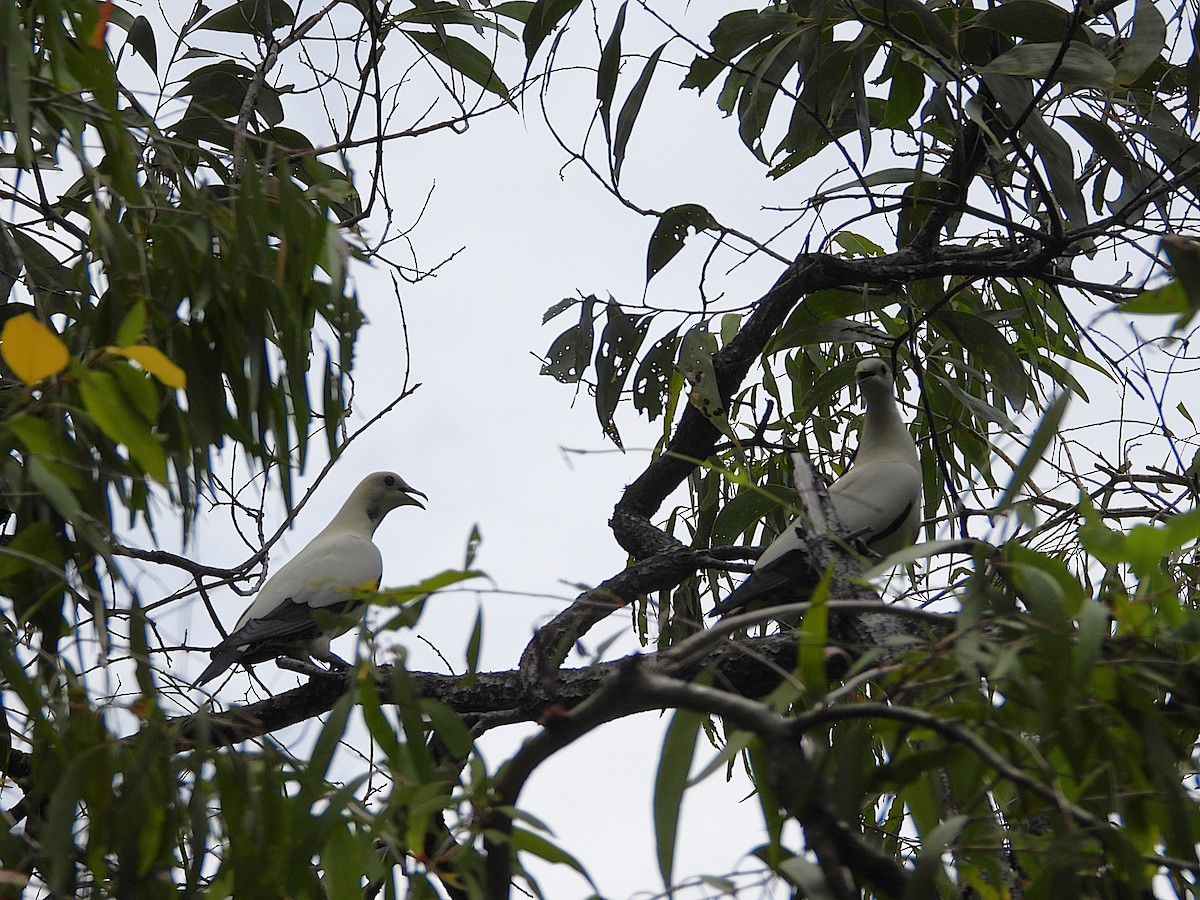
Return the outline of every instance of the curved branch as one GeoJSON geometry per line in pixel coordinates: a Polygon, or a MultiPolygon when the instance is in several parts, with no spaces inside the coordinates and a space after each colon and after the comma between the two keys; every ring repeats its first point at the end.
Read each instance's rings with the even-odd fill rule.
{"type": "Polygon", "coordinates": [[[807,843],[816,855],[833,896],[841,900],[859,896],[849,874],[863,875],[885,897],[901,896],[909,878],[901,865],[863,840],[848,824],[837,817],[824,802],[801,743],[793,735],[790,721],[762,704],[724,691],[667,677],[646,659],[630,658],[592,696],[569,714],[555,718],[546,729],[531,737],[501,769],[494,784],[498,803],[487,813],[486,897],[490,900],[508,900],[512,871],[511,817],[505,809],[515,805],[529,776],[543,761],[602,724],[641,712],[666,709],[685,709],[718,716],[742,730],[753,732],[765,746],[768,770],[763,774],[782,806],[804,829],[807,843]]]}

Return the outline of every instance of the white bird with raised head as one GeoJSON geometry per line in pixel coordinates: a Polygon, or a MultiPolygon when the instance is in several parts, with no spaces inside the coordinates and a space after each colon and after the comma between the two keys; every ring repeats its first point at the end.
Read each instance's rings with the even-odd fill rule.
{"type": "Polygon", "coordinates": [[[424,506],[416,497],[428,498],[392,472],[376,472],[363,479],[327,526],[277,572],[268,579],[229,635],[211,651],[212,661],[192,686],[199,686],[217,677],[233,664],[249,665],[282,656],[304,659],[311,657],[337,667],[348,665],[329,650],[331,640],[350,629],[347,624],[332,628],[319,624],[313,614],[318,610],[343,616],[362,605],[362,591],[377,589],[382,575],[382,555],[371,538],[388,511],[406,505],[424,506]]]}
{"type": "MultiPolygon", "coordinates": [[[[914,441],[898,411],[892,367],[885,359],[874,357],[859,361],[854,376],[866,406],[859,447],[851,468],[828,488],[828,495],[847,539],[858,539],[884,557],[914,542],[921,519],[922,479],[919,456],[914,441]]],[[[796,579],[798,566],[807,571],[807,563],[797,556],[806,548],[806,527],[799,516],[762,553],[749,577],[708,614],[712,616],[724,615],[763,605],[774,597],[777,602],[788,602],[785,591],[796,579]]]]}

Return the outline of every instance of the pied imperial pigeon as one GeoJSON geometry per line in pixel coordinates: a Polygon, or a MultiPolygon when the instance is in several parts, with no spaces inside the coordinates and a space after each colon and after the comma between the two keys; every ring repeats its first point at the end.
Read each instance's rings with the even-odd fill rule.
{"type": "Polygon", "coordinates": [[[320,625],[314,616],[315,610],[343,616],[363,604],[361,592],[378,588],[382,573],[382,556],[371,537],[389,511],[404,505],[424,506],[416,497],[426,497],[392,472],[376,472],[363,479],[328,525],[276,573],[267,580],[230,634],[211,651],[212,661],[192,686],[204,685],[235,664],[249,665],[282,656],[304,659],[311,657],[341,668],[348,665],[330,651],[330,641],[349,629],[350,625],[320,625]]]}
{"type": "MultiPolygon", "coordinates": [[[[859,446],[852,466],[828,488],[828,496],[847,538],[861,540],[870,548],[884,557],[914,542],[921,519],[922,478],[919,457],[913,440],[899,413],[894,394],[894,375],[888,361],[873,357],[859,361],[854,375],[866,407],[859,446]]],[[[710,612],[709,616],[719,616],[788,600],[786,590],[795,580],[798,566],[805,565],[798,557],[806,548],[803,517],[796,517],[762,553],[749,577],[710,612]]]]}

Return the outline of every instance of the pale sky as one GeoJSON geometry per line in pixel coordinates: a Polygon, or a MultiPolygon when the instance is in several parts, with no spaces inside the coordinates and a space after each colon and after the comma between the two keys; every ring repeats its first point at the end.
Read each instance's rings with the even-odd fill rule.
{"type": "MultiPolygon", "coordinates": [[[[469,530],[477,523],[484,539],[476,564],[492,577],[496,591],[437,596],[428,603],[418,631],[460,672],[477,605],[482,604],[486,626],[481,668],[512,669],[536,626],[568,604],[579,584],[592,585],[622,569],[626,559],[605,523],[623,487],[643,469],[661,429],[624,413],[618,418],[628,451],[566,456],[561,447],[611,452],[600,430],[591,397],[540,375],[538,359],[574,313],[541,326],[542,312],[563,297],[590,293],[636,304],[645,289],[645,250],[655,222],[623,208],[578,165],[567,167],[531,96],[522,114],[509,111],[484,116],[460,136],[446,131],[387,146],[389,193],[401,222],[414,217],[433,187],[428,209],[411,238],[425,266],[464,248],[436,277],[401,288],[417,392],[349,449],[271,558],[275,569],[321,528],[365,472],[392,469],[429,496],[427,511],[407,507],[392,513],[375,535],[385,557],[384,586],[402,586],[460,564],[469,530]]],[[[518,805],[550,825],[558,842],[582,861],[607,897],[660,889],[651,826],[651,789],[666,718],[644,715],[608,726],[554,758],[535,774],[518,805]]],[[[820,187],[798,172],[772,183],[738,140],[735,122],[715,110],[714,96],[673,91],[678,78],[662,71],[629,146],[622,186],[640,206],[662,208],[682,202],[701,202],[726,224],[766,237],[786,220],[762,206],[797,206],[820,187]]],[[[719,773],[688,797],[676,870],[677,881],[696,873],[727,874],[763,837],[760,814],[744,777],[727,784],[719,773]]],[[[404,374],[397,336],[401,318],[384,271],[359,267],[355,276],[370,324],[362,331],[356,372],[356,425],[393,399],[404,374]]],[[[696,273],[707,243],[698,239],[654,280],[647,300],[654,305],[697,309],[696,273]]],[[[720,308],[741,307],[769,289],[779,265],[760,258],[725,278],[725,265],[713,266],[710,292],[729,292],[720,308]]],[[[550,86],[552,102],[572,140],[595,100],[592,75],[563,75],[550,86]]],[[[208,565],[231,565],[245,556],[226,518],[215,516],[202,526],[193,554],[208,565]]],[[[181,605],[160,623],[177,637],[204,648],[216,640],[199,601],[181,605]]],[[[586,897],[587,886],[563,867],[537,868],[542,886],[552,898],[586,897]]],[[[627,635],[606,652],[609,659],[637,649],[626,613],[617,613],[587,636],[591,648],[616,632],[627,635]]],[[[486,737],[481,747],[493,772],[529,728],[511,726],[486,737]]],[[[443,672],[446,666],[422,641],[407,636],[410,669],[443,672]]],[[[227,627],[249,601],[225,590],[214,596],[227,627]]],[[[275,691],[294,686],[297,677],[266,663],[256,672],[275,691]]],[[[174,654],[171,674],[194,677],[207,655],[174,654]]],[[[246,682],[240,675],[219,694],[226,703],[240,701],[246,682]]],[[[154,575],[139,582],[144,601],[155,597],[154,575]]],[[[334,644],[342,656],[352,653],[352,637],[334,644]]],[[[292,729],[299,747],[314,727],[292,729]]],[[[574,27],[585,41],[587,20],[581,15],[574,27]]],[[[697,769],[713,755],[702,744],[697,769]]],[[[717,17],[707,8],[700,20],[711,24],[717,17]]],[[[316,454],[305,478],[320,470],[316,454]]]]}

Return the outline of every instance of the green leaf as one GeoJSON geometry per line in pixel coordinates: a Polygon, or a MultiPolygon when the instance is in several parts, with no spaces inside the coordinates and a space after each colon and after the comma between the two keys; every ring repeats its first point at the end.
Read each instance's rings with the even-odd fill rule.
{"type": "Polygon", "coordinates": [[[705,207],[695,204],[683,204],[671,208],[662,213],[650,239],[647,252],[646,278],[648,282],[660,271],[682,250],[689,233],[693,230],[699,233],[707,229],[718,227],[718,224],[705,207]]]}
{"type": "Polygon", "coordinates": [[[71,443],[47,421],[30,415],[18,414],[7,421],[6,426],[28,451],[41,457],[48,469],[73,490],[82,490],[85,486],[78,459],[71,443]]]}
{"type": "Polygon", "coordinates": [[[1021,410],[1030,394],[1031,388],[1020,358],[1012,344],[995,326],[978,316],[954,310],[941,310],[932,319],[934,326],[948,333],[963,347],[971,353],[979,367],[990,377],[990,385],[999,389],[1014,410],[1021,410]]]}
{"type": "Polygon", "coordinates": [[[78,388],[83,405],[89,416],[111,440],[126,447],[137,468],[161,484],[167,484],[167,458],[162,444],[147,421],[121,389],[115,376],[104,372],[79,369],[78,388]]]}
{"type": "Polygon", "coordinates": [[[362,678],[356,680],[355,694],[357,698],[360,713],[371,737],[375,741],[394,770],[401,765],[401,743],[391,723],[383,713],[378,690],[372,679],[362,678]]]}
{"type": "Polygon", "coordinates": [[[1006,115],[1014,122],[1024,116],[1021,134],[1029,140],[1037,151],[1049,179],[1051,193],[1073,227],[1080,227],[1087,223],[1087,207],[1075,177],[1073,150],[1066,140],[1047,124],[1037,111],[1029,112],[1032,101],[1032,87],[1028,81],[1006,75],[987,73],[984,78],[985,83],[1000,102],[1006,115]]]}
{"type": "MultiPolygon", "coordinates": [[[[680,349],[678,367],[691,387],[689,400],[701,413],[714,422],[725,422],[727,412],[721,397],[712,358],[717,351],[716,337],[709,331],[706,323],[700,322],[685,333],[680,349]]],[[[723,430],[729,429],[726,423],[723,430]]]]}
{"type": "Polygon", "coordinates": [[[153,71],[157,72],[157,53],[155,37],[151,23],[145,16],[139,15],[134,20],[128,32],[128,42],[135,52],[143,58],[153,71]]]}
{"type": "Polygon", "coordinates": [[[21,529],[0,552],[0,592],[12,601],[17,614],[24,622],[35,616],[38,605],[46,598],[61,594],[66,584],[63,570],[70,558],[67,549],[49,521],[36,521],[21,529]]]}
{"type": "Polygon", "coordinates": [[[1046,0],[1007,0],[990,8],[971,21],[972,27],[991,29],[1003,34],[1033,42],[1060,42],[1066,38],[1072,27],[1072,16],[1069,10],[1046,0]]]}
{"type": "Polygon", "coordinates": [[[1116,69],[1103,54],[1088,45],[1072,42],[1064,51],[1061,43],[1023,43],[1007,51],[979,70],[982,75],[1007,75],[1038,79],[1048,79],[1070,85],[1110,90],[1116,78],[1116,69]]]}
{"type": "Polygon", "coordinates": [[[515,827],[512,832],[512,844],[515,850],[530,853],[550,863],[567,865],[587,880],[590,886],[596,890],[595,884],[582,865],[574,856],[541,836],[527,830],[515,827]]]}
{"type": "Polygon", "coordinates": [[[477,605],[477,610],[474,622],[468,641],[466,653],[467,672],[473,675],[478,672],[478,667],[482,643],[483,631],[483,614],[482,605],[477,605]]]}
{"type": "Polygon", "coordinates": [[[420,704],[421,711],[445,745],[447,750],[457,758],[466,759],[474,749],[474,741],[471,731],[458,713],[445,704],[427,699],[421,699],[420,704]]]}
{"type": "Polygon", "coordinates": [[[264,38],[269,37],[277,29],[295,25],[295,14],[289,5],[283,0],[238,0],[234,4],[212,14],[199,25],[199,29],[242,34],[256,34],[264,38]]]}
{"type": "Polygon", "coordinates": [[[1070,394],[1064,391],[1051,402],[1031,438],[1029,445],[1014,471],[1009,484],[996,508],[997,511],[1006,510],[1011,506],[1018,493],[1028,481],[1037,465],[1042,462],[1046,451],[1057,434],[1069,402],[1070,394]]]}
{"type": "Polygon", "coordinates": [[[666,45],[665,43],[652,52],[633,87],[630,91],[619,113],[612,145],[612,175],[614,183],[618,182],[628,143],[635,123],[642,106],[656,67],[666,45]]]}
{"type": "Polygon", "coordinates": [[[1180,282],[1173,280],[1159,287],[1142,291],[1134,297],[1120,304],[1121,311],[1128,314],[1170,314],[1180,316],[1188,315],[1194,308],[1187,291],[1180,282]]]}
{"type": "Polygon", "coordinates": [[[912,116],[916,114],[925,95],[925,73],[917,66],[909,62],[901,60],[895,66],[892,72],[889,93],[880,124],[881,128],[900,129],[907,130],[912,116]]]}
{"type": "Polygon", "coordinates": [[[1200,309],[1200,243],[1175,235],[1169,234],[1162,237],[1161,244],[1171,263],[1174,279],[1154,289],[1144,290],[1135,297],[1121,304],[1121,310],[1126,313],[1137,314],[1171,314],[1178,317],[1171,330],[1178,331],[1186,327],[1200,309]]]}
{"type": "Polygon", "coordinates": [[[527,13],[523,35],[527,64],[531,62],[541,44],[557,26],[559,22],[573,12],[580,4],[581,0],[538,0],[527,13]]]}
{"type": "Polygon", "coordinates": [[[563,312],[580,302],[577,298],[568,297],[557,302],[547,309],[542,318],[543,325],[563,312]]]}
{"type": "Polygon", "coordinates": [[[647,333],[650,317],[636,318],[626,313],[614,302],[610,302],[607,309],[607,321],[597,346],[594,363],[596,374],[595,403],[599,420],[606,434],[618,447],[622,448],[620,436],[614,419],[615,411],[638,351],[647,333]]]}
{"type": "Polygon", "coordinates": [[[469,534],[464,556],[463,570],[466,571],[473,569],[478,550],[482,542],[482,537],[481,532],[477,523],[473,524],[469,534]]]}
{"type": "Polygon", "coordinates": [[[754,485],[746,485],[720,509],[712,525],[711,533],[712,541],[717,544],[727,544],[735,542],[740,536],[751,531],[770,514],[781,507],[790,509],[795,507],[798,499],[794,490],[784,485],[768,484],[761,487],[754,485]]]}
{"type": "MultiPolygon", "coordinates": [[[[747,50],[769,38],[795,29],[805,24],[801,17],[782,8],[771,6],[758,11],[752,10],[736,11],[723,16],[709,35],[714,57],[727,62],[733,61],[747,50]]],[[[685,84],[686,87],[699,86],[685,84]]]]}
{"type": "Polygon", "coordinates": [[[1070,628],[1070,623],[1079,612],[1088,594],[1067,569],[1064,562],[1011,542],[1004,547],[1005,560],[1001,569],[1014,586],[1033,617],[1060,633],[1070,628]]]}
{"type": "Polygon", "coordinates": [[[664,413],[670,388],[678,344],[678,328],[674,328],[651,346],[643,356],[633,380],[631,388],[634,409],[647,415],[648,420],[653,421],[664,413]]]}
{"type": "MultiPolygon", "coordinates": [[[[582,378],[592,357],[593,339],[593,310],[597,301],[596,297],[590,296],[582,302],[579,322],[566,330],[555,339],[547,353],[548,361],[541,367],[541,374],[550,376],[563,383],[578,383],[582,378]]],[[[557,304],[545,315],[549,317],[561,304],[557,304]]]]}
{"type": "Polygon", "coordinates": [[[597,85],[596,94],[599,105],[599,112],[606,137],[610,139],[610,125],[612,101],[614,96],[621,63],[621,35],[624,25],[627,7],[626,2],[621,5],[611,33],[602,50],[597,71],[597,85]]]}
{"type": "Polygon", "coordinates": [[[927,177],[923,174],[902,193],[903,203],[899,217],[897,233],[897,247],[903,248],[911,244],[921,230],[932,208],[931,204],[922,201],[936,199],[940,193],[939,186],[934,178],[927,177]]]}
{"type": "MultiPolygon", "coordinates": [[[[814,200],[826,198],[848,190],[863,189],[881,185],[911,183],[926,183],[935,185],[944,184],[945,180],[918,170],[901,168],[891,168],[870,173],[863,177],[843,182],[813,195],[814,200]]],[[[864,253],[859,255],[880,255],[885,251],[877,245],[857,235],[852,236],[877,250],[869,254],[864,253]]],[[[849,232],[842,232],[838,234],[852,234],[849,232]]]]}
{"type": "Polygon", "coordinates": [[[782,859],[773,868],[785,879],[800,890],[793,896],[808,898],[808,900],[835,900],[836,896],[829,884],[825,872],[816,862],[803,857],[785,852],[782,859]]]}
{"type": "Polygon", "coordinates": [[[935,879],[944,872],[942,858],[949,845],[957,839],[960,832],[966,827],[971,819],[965,815],[953,815],[940,822],[928,833],[923,833],[920,851],[910,876],[905,895],[909,897],[933,897],[941,894],[935,879]]]}
{"type": "Polygon", "coordinates": [[[76,522],[81,518],[82,508],[78,499],[67,484],[54,473],[46,462],[39,455],[28,458],[26,465],[27,474],[34,485],[58,515],[68,522],[76,522]]]}
{"type": "Polygon", "coordinates": [[[658,864],[665,888],[671,889],[673,865],[680,813],[700,729],[708,718],[702,714],[688,709],[678,709],[673,716],[667,730],[656,776],[653,801],[655,835],[658,864]]]}
{"type": "Polygon", "coordinates": [[[948,61],[956,60],[958,55],[955,40],[932,8],[916,0],[864,0],[857,7],[865,20],[881,25],[882,37],[890,40],[894,34],[899,34],[909,39],[908,43],[915,43],[930,56],[948,61]]]}
{"type": "MultiPolygon", "coordinates": [[[[833,240],[846,251],[849,256],[865,257],[882,256],[885,252],[881,246],[862,236],[848,231],[841,231],[834,236],[833,240]]],[[[913,175],[912,171],[904,174],[913,175]]],[[[895,172],[904,170],[891,170],[895,172]]]]}
{"type": "Polygon", "coordinates": [[[482,570],[444,570],[411,586],[380,591],[372,597],[372,604],[389,606],[405,604],[419,597],[436,592],[474,578],[489,577],[482,570]]]}
{"type": "Polygon", "coordinates": [[[827,683],[825,651],[828,643],[829,610],[827,603],[832,582],[833,568],[831,563],[809,597],[811,608],[803,615],[798,630],[797,673],[807,695],[811,697],[824,696],[827,683]]]}
{"type": "Polygon", "coordinates": [[[427,52],[484,89],[511,103],[511,97],[508,89],[495,72],[492,61],[488,56],[461,38],[436,32],[405,30],[405,34],[427,52]]]}
{"type": "Polygon", "coordinates": [[[1130,38],[1124,42],[1122,52],[1118,60],[1115,73],[1116,87],[1127,86],[1138,80],[1159,57],[1166,45],[1167,35],[1166,23],[1154,0],[1137,0],[1133,22],[1133,29],[1130,38]]]}

